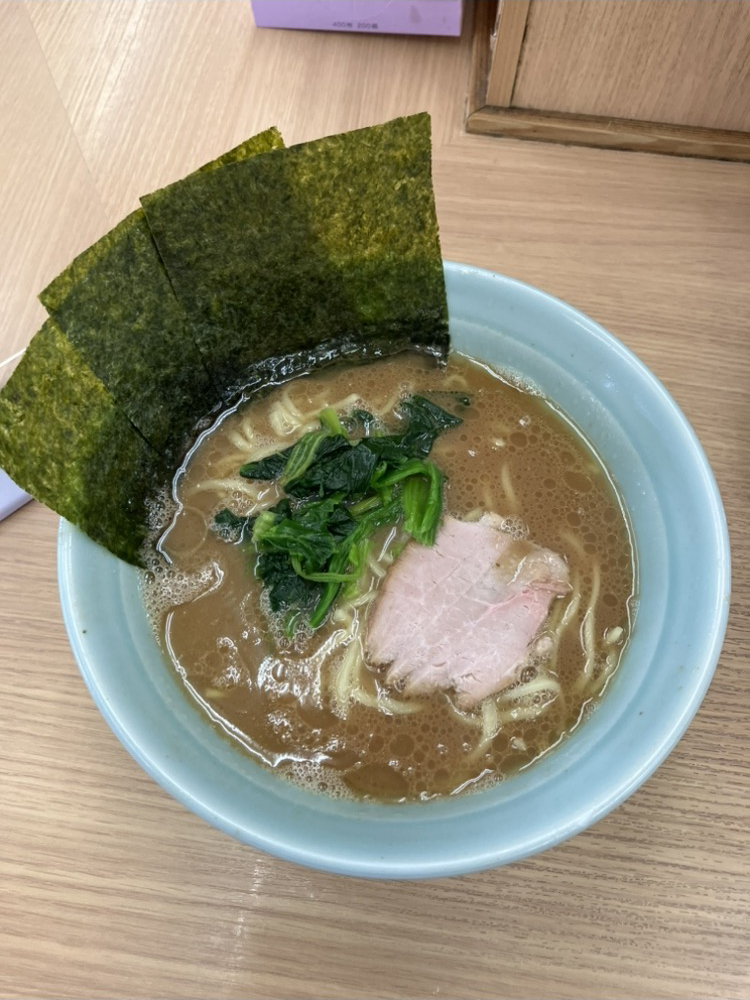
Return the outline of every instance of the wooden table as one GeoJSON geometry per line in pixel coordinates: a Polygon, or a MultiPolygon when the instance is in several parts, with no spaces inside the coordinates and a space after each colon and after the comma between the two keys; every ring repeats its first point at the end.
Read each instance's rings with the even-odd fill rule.
{"type": "Polygon", "coordinates": [[[748,997],[750,990],[749,624],[750,502],[750,168],[743,165],[466,136],[461,119],[468,77],[469,41],[256,31],[245,2],[16,2],[0,4],[0,191],[0,360],[25,345],[44,317],[34,295],[75,255],[136,206],[138,196],[183,174],[266,125],[278,124],[288,144],[427,108],[434,115],[436,193],[445,257],[487,267],[543,287],[593,316],[639,354],[673,393],[702,439],[725,499],[734,549],[735,595],[726,645],[708,696],[684,740],[646,786],[597,826],[540,857],[472,877],[422,883],[370,883],[307,871],[243,847],[187,812],[144,775],[111,733],[87,695],[67,644],[56,592],[56,516],[32,503],[0,524],[0,899],[0,992],[1,996],[130,997],[748,997]]]}

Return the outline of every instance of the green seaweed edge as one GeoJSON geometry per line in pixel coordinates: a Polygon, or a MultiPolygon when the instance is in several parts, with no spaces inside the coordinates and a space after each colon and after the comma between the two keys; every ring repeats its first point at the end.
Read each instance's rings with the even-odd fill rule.
{"type": "Polygon", "coordinates": [[[150,504],[170,473],[162,460],[133,427],[112,396],[50,318],[35,335],[0,396],[0,466],[29,493],[127,562],[142,565],[142,546],[148,534],[150,504]]]}

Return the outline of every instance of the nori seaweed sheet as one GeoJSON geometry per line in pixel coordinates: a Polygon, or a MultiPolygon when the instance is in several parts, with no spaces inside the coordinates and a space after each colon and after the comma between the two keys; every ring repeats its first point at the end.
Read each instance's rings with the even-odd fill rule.
{"type": "Polygon", "coordinates": [[[293,171],[295,196],[305,207],[312,238],[325,248],[326,255],[338,274],[357,318],[361,338],[378,337],[444,356],[449,348],[447,304],[431,174],[431,135],[429,114],[422,113],[370,128],[332,136],[291,148],[287,155],[293,171]]]}
{"type": "MultiPolygon", "coordinates": [[[[174,463],[184,454],[196,424],[222,401],[221,387],[213,381],[191,331],[189,320],[176,298],[141,208],[137,210],[73,261],[40,295],[41,302],[149,443],[174,463]]],[[[203,176],[217,168],[283,146],[280,134],[274,127],[251,138],[197,170],[192,176],[203,176]]]]}
{"type": "Polygon", "coordinates": [[[267,152],[284,147],[283,139],[277,127],[271,127],[251,137],[214,159],[208,162],[193,172],[194,174],[210,172],[218,167],[248,159],[263,152],[267,152]]]}
{"type": "Polygon", "coordinates": [[[191,176],[141,199],[146,217],[177,296],[188,313],[204,357],[211,358],[211,375],[229,393],[263,384],[270,371],[284,370],[286,377],[335,359],[337,353],[350,360],[364,360],[412,348],[443,356],[449,347],[446,299],[431,180],[430,116],[422,114],[310,142],[224,167],[221,171],[191,176]]]}
{"type": "Polygon", "coordinates": [[[184,311],[175,297],[141,210],[137,210],[70,264],[66,271],[40,294],[42,303],[149,443],[159,451],[178,459],[198,418],[216,406],[217,392],[190,332],[184,311]]]}
{"type": "Polygon", "coordinates": [[[72,263],[39,297],[54,316],[41,328],[0,396],[0,464],[19,485],[123,559],[139,565],[148,530],[150,501],[167,485],[197,420],[238,390],[259,391],[323,364],[369,359],[413,348],[441,357],[448,351],[447,309],[431,181],[429,116],[418,115],[283,150],[275,129],[249,140],[175,184],[143,199],[143,206],[72,263]]]}
{"type": "Polygon", "coordinates": [[[134,428],[112,396],[51,319],[47,321],[30,344],[0,396],[0,464],[17,484],[119,557],[134,564],[141,564],[140,552],[147,533],[149,519],[148,502],[167,481],[172,471],[134,428]]]}

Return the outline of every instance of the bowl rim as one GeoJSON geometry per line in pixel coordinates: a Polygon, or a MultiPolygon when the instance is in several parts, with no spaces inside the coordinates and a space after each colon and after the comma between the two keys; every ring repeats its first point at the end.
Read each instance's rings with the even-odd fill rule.
{"type": "MultiPolygon", "coordinates": [[[[661,765],[683,735],[699,707],[714,674],[727,628],[731,574],[729,538],[723,505],[713,473],[694,430],[666,388],[625,345],[589,317],[538,288],[472,265],[445,262],[446,275],[491,279],[498,291],[509,290],[563,314],[614,350],[666,404],[673,421],[689,439],[692,446],[696,472],[701,474],[706,514],[711,517],[717,540],[715,589],[718,595],[711,620],[711,641],[691,688],[657,749],[631,769],[629,779],[595,797],[587,811],[565,824],[551,827],[524,850],[493,849],[470,857],[460,855],[404,865],[392,863],[386,858],[344,862],[305,842],[281,842],[238,827],[236,820],[217,811],[192,792],[167,761],[145,751],[103,685],[80,625],[80,611],[76,599],[74,556],[81,542],[95,545],[80,532],[61,518],[58,539],[58,570],[60,598],[65,625],[77,664],[94,702],[116,736],[142,768],[170,794],[214,826],[258,849],[307,866],[340,874],[378,878],[430,878],[468,873],[508,863],[552,847],[595,823],[633,793],[661,765]]],[[[424,810],[430,803],[376,807],[390,811],[424,810]]],[[[481,799],[481,793],[463,799],[481,799]]]]}

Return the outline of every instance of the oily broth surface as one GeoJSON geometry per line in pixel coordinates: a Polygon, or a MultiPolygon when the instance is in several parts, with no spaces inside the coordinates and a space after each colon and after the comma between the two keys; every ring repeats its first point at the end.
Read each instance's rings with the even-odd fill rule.
{"type": "MultiPolygon", "coordinates": [[[[159,543],[173,567],[156,571],[144,585],[145,602],[161,644],[191,693],[213,719],[262,762],[306,786],[335,795],[364,795],[392,801],[425,798],[500,781],[551,748],[593,708],[600,693],[596,681],[581,691],[580,678],[585,655],[581,645],[586,610],[596,588],[598,595],[592,610],[596,640],[614,663],[627,639],[634,582],[633,551],[622,507],[600,462],[565,420],[541,397],[518,388],[482,366],[454,354],[444,370],[418,356],[404,355],[362,367],[336,369],[299,379],[238,412],[227,413],[201,440],[176,484],[178,511],[159,543]],[[468,392],[472,404],[460,413],[465,423],[439,437],[430,456],[446,474],[445,511],[457,517],[476,516],[478,511],[494,511],[509,518],[508,525],[565,557],[581,592],[580,609],[561,639],[555,670],[561,693],[538,719],[506,718],[498,733],[488,740],[478,718],[469,721],[456,712],[443,692],[421,700],[418,713],[393,716],[353,701],[340,719],[329,683],[344,651],[324,656],[343,628],[334,616],[312,635],[299,636],[292,647],[278,641],[263,609],[262,592],[240,547],[220,541],[208,527],[215,512],[225,506],[242,515],[257,498],[260,506],[270,506],[279,498],[273,486],[243,482],[236,474],[239,465],[257,454],[258,445],[267,452],[291,444],[302,432],[279,436],[268,416],[283,392],[300,413],[314,413],[331,404],[390,410],[403,394],[455,391],[468,392]],[[256,441],[253,455],[242,449],[248,419],[256,441]],[[603,636],[618,637],[609,647],[603,646],[603,636]]],[[[385,694],[377,673],[364,670],[365,685],[373,696],[385,694]]],[[[376,588],[380,579],[373,574],[369,586],[376,588]]]]}

